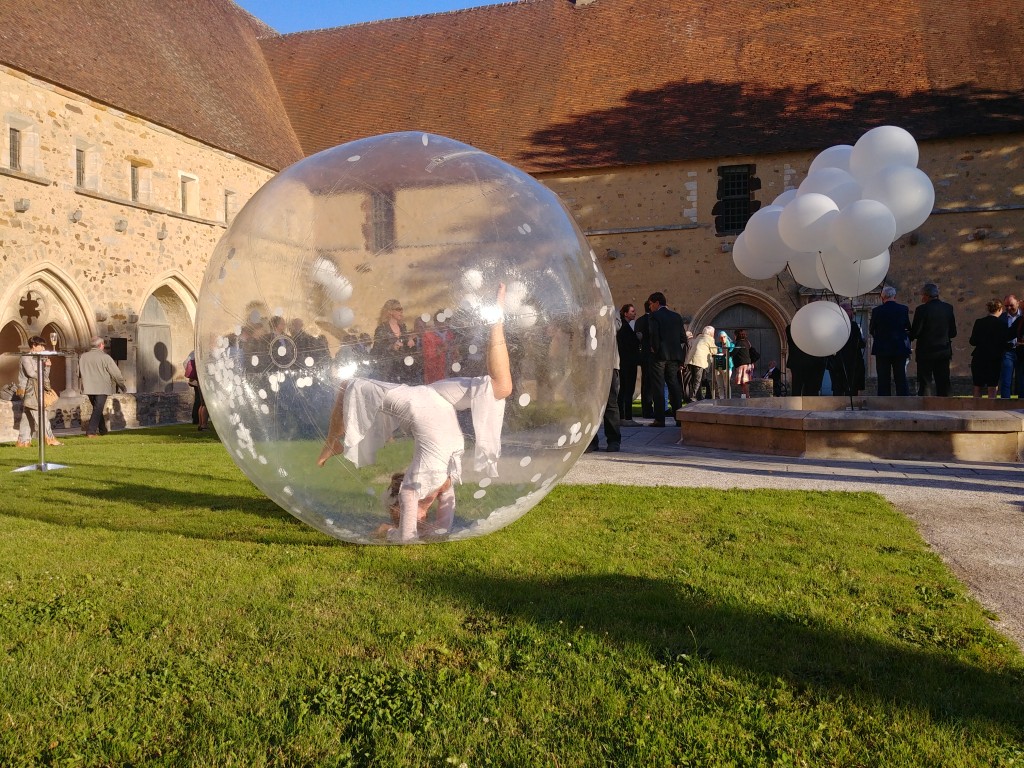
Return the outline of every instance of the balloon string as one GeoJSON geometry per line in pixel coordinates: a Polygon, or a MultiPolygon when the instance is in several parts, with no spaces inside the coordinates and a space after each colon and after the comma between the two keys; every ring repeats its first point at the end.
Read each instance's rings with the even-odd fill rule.
{"type": "MultiPolygon", "coordinates": [[[[839,367],[843,372],[846,383],[847,392],[850,402],[850,407],[851,413],[854,409],[853,390],[851,378],[846,366],[846,362],[844,357],[837,353],[830,356],[832,358],[837,359],[839,363],[839,367]]],[[[837,305],[845,313],[846,310],[842,308],[839,298],[832,285],[826,267],[819,251],[818,256],[828,289],[837,305]]],[[[851,318],[851,335],[852,329],[853,318],[851,318]]],[[[845,348],[846,342],[842,347],[845,348]]],[[[860,267],[858,267],[858,272],[860,271],[860,267]]],[[[842,352],[842,348],[838,351],[842,352]]]]}

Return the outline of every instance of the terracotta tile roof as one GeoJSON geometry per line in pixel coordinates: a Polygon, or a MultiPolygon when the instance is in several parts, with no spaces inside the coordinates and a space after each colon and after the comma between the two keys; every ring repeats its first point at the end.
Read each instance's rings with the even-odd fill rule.
{"type": "Polygon", "coordinates": [[[256,34],[273,34],[272,30],[228,0],[20,0],[4,3],[0,16],[0,62],[271,168],[281,168],[301,157],[301,151],[256,40],[256,34]]]}
{"type": "Polygon", "coordinates": [[[1024,1],[974,0],[952,6],[930,0],[720,0],[713,3],[694,0],[599,0],[577,7],[567,0],[526,0],[496,6],[265,38],[260,43],[306,155],[355,138],[397,130],[424,129],[465,141],[533,172],[820,148],[855,140],[866,128],[885,123],[902,124],[920,139],[1024,130],[1024,1]]]}

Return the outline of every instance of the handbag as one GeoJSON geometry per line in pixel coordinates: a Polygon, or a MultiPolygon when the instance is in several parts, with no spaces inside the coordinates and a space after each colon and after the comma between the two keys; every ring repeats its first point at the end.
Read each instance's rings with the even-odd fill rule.
{"type": "Polygon", "coordinates": [[[49,388],[44,390],[44,408],[49,409],[55,406],[60,396],[55,390],[49,388]]]}

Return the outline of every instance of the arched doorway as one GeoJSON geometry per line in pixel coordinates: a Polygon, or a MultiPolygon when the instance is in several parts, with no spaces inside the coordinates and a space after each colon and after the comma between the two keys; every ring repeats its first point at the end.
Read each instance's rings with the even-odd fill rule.
{"type": "Polygon", "coordinates": [[[19,324],[13,321],[7,323],[0,331],[0,386],[4,385],[17,379],[21,348],[26,344],[28,338],[19,324]]]}
{"type": "Polygon", "coordinates": [[[760,352],[760,358],[756,366],[756,375],[761,375],[767,368],[768,363],[774,360],[784,367],[786,353],[784,330],[789,321],[789,317],[771,296],[755,289],[737,286],[713,297],[695,313],[692,326],[695,333],[701,328],[710,324],[718,330],[724,329],[733,337],[736,329],[742,328],[746,330],[751,343],[760,352]]]}
{"type": "Polygon", "coordinates": [[[745,328],[751,345],[757,349],[761,356],[755,369],[758,376],[767,368],[767,364],[773,360],[777,362],[781,359],[781,341],[778,331],[770,319],[757,308],[747,304],[740,303],[729,307],[717,314],[710,323],[718,330],[726,330],[735,340],[735,330],[745,328]]]}
{"type": "MultiPolygon", "coordinates": [[[[51,358],[50,381],[51,387],[60,394],[67,388],[68,365],[66,357],[62,356],[51,358]]],[[[48,348],[60,350],[65,350],[65,337],[59,326],[55,323],[48,323],[39,335],[46,341],[48,348]]]]}
{"type": "Polygon", "coordinates": [[[179,295],[171,287],[164,285],[154,291],[144,305],[138,324],[136,359],[139,392],[164,392],[173,390],[175,377],[181,377],[181,363],[194,347],[194,328],[191,316],[179,295]]]}

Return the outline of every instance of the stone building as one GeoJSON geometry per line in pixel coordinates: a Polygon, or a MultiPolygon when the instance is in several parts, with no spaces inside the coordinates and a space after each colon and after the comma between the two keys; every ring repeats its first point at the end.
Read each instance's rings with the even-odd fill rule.
{"type": "MultiPolygon", "coordinates": [[[[920,140],[922,168],[936,184],[935,212],[923,226],[895,243],[888,281],[912,307],[921,282],[935,280],[957,309],[962,331],[955,344],[954,374],[967,375],[969,327],[991,296],[1024,291],[1024,4],[977,0],[950,12],[930,1],[723,0],[717,3],[642,3],[637,0],[531,0],[438,14],[280,36],[227,0],[88,0],[70,7],[47,0],[24,0],[0,10],[0,346],[7,372],[29,335],[56,333],[61,348],[78,352],[95,333],[107,337],[134,392],[164,392],[180,385],[180,362],[191,349],[196,303],[206,261],[233,214],[273,173],[300,158],[355,138],[400,130],[429,130],[473,145],[531,173],[561,195],[599,255],[617,303],[640,302],[656,289],[697,326],[747,327],[765,359],[785,356],[783,328],[807,295],[787,274],[765,281],[748,281],[732,265],[730,248],[749,213],[801,182],[814,155],[826,146],[852,142],[875,124],[902,125],[920,140]]],[[[53,379],[70,397],[76,384],[74,355],[53,379]]],[[[862,321],[877,298],[854,297],[862,321]]]]}

